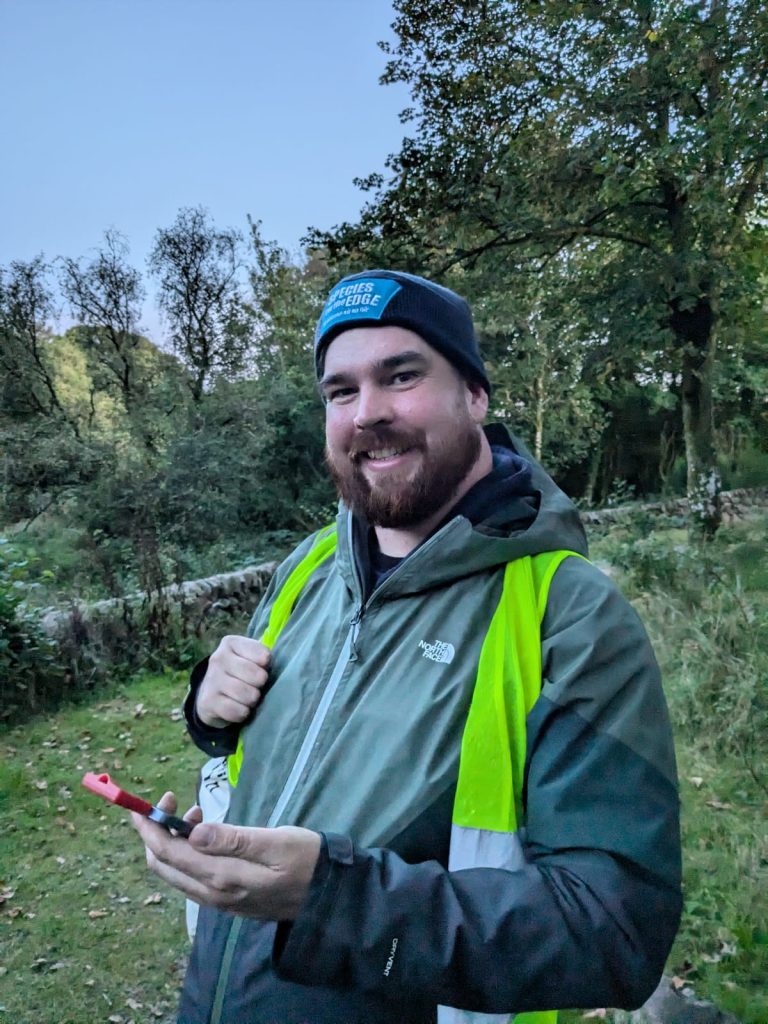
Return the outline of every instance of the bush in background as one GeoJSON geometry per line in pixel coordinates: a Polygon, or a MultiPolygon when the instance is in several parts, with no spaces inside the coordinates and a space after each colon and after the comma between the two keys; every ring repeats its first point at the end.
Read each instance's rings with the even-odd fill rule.
{"type": "Polygon", "coordinates": [[[59,660],[57,646],[45,635],[40,626],[38,612],[29,608],[25,598],[29,587],[36,584],[30,579],[34,567],[29,561],[18,558],[6,540],[0,537],[0,720],[15,717],[19,712],[35,710],[59,692],[67,674],[59,660]]]}
{"type": "Polygon", "coordinates": [[[736,756],[764,789],[768,784],[765,767],[768,750],[768,652],[764,639],[768,633],[768,572],[763,544],[754,538],[767,535],[768,517],[762,517],[722,529],[712,544],[690,544],[685,529],[640,519],[598,541],[593,548],[622,572],[624,589],[639,607],[660,655],[671,715],[677,732],[704,749],[736,756]]]}

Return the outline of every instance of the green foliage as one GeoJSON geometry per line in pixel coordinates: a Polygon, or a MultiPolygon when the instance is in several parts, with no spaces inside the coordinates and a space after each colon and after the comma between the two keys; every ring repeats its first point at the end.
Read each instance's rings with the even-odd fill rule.
{"type": "MultiPolygon", "coordinates": [[[[338,264],[386,262],[467,283],[471,291],[504,297],[508,321],[541,319],[543,294],[547,318],[537,332],[575,373],[589,346],[599,363],[587,380],[590,401],[601,401],[595,378],[611,384],[613,396],[637,382],[677,389],[688,469],[687,487],[701,523],[712,531],[719,524],[712,410],[722,378],[741,382],[732,390],[747,397],[749,374],[731,373],[749,339],[765,354],[766,335],[761,320],[758,252],[766,252],[758,224],[768,198],[764,138],[768,136],[767,72],[762,55],[768,27],[765,5],[755,0],[734,4],[633,3],[624,5],[494,0],[480,5],[462,0],[397,0],[394,44],[383,44],[390,58],[383,81],[408,84],[415,104],[404,116],[413,132],[389,161],[390,178],[375,175],[361,183],[373,194],[359,223],[309,235],[338,264]]],[[[508,330],[512,359],[526,340],[508,330]]],[[[523,379],[519,402],[536,406],[523,379]]],[[[589,428],[600,431],[606,417],[597,411],[589,428]]]]}
{"type": "Polygon", "coordinates": [[[220,375],[231,379],[245,371],[253,344],[255,311],[243,298],[241,276],[243,268],[241,251],[242,237],[238,231],[231,229],[216,229],[204,208],[181,208],[172,226],[157,231],[149,260],[150,271],[158,281],[159,289],[158,301],[167,321],[174,350],[190,372],[190,390],[195,403],[200,401],[206,388],[220,375]]]}
{"type": "Polygon", "coordinates": [[[721,529],[714,541],[698,548],[690,545],[683,527],[663,520],[639,519],[591,538],[592,557],[609,561],[618,571],[618,579],[644,619],[658,656],[675,731],[682,807],[684,906],[682,923],[665,972],[683,979],[700,998],[706,998],[747,1024],[762,1024],[768,1017],[768,998],[764,985],[768,962],[768,843],[763,823],[768,780],[768,648],[765,641],[768,618],[768,571],[764,541],[768,519],[765,514],[721,529]]]}
{"type": "Polygon", "coordinates": [[[30,588],[35,586],[34,575],[39,576],[44,581],[52,580],[53,574],[49,568],[40,571],[33,561],[18,558],[5,538],[0,538],[0,720],[13,717],[21,710],[27,712],[35,710],[59,691],[65,674],[58,660],[58,650],[40,628],[38,614],[27,604],[27,595],[30,588]]]}
{"type": "Polygon", "coordinates": [[[653,522],[637,520],[632,527],[613,531],[595,548],[601,556],[620,569],[627,593],[640,604],[657,648],[663,652],[662,666],[668,685],[668,697],[673,720],[682,735],[703,749],[736,758],[767,792],[768,780],[765,769],[768,759],[768,652],[764,640],[768,630],[768,581],[762,545],[751,538],[764,535],[768,520],[763,518],[723,529],[714,544],[690,545],[682,529],[661,529],[653,522]]]}

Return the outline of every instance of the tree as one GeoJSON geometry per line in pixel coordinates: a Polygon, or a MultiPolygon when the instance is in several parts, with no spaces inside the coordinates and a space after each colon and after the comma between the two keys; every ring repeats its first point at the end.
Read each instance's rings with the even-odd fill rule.
{"type": "Polygon", "coordinates": [[[216,376],[235,377],[246,367],[253,340],[255,312],[243,299],[241,280],[243,265],[241,253],[242,237],[237,231],[230,229],[218,230],[203,208],[185,208],[180,210],[172,227],[157,231],[149,260],[150,271],[159,282],[159,305],[166,317],[174,350],[191,372],[190,386],[194,400],[199,403],[206,388],[216,376]]]}
{"type": "Polygon", "coordinates": [[[6,415],[41,415],[62,421],[78,436],[78,426],[67,413],[58,391],[55,371],[51,355],[51,333],[47,326],[54,314],[54,298],[49,279],[50,268],[41,255],[29,262],[13,261],[7,271],[0,268],[0,367],[3,371],[2,406],[6,415]]]}
{"type": "Polygon", "coordinates": [[[404,114],[416,129],[390,161],[391,179],[374,176],[361,183],[374,194],[358,225],[344,225],[330,236],[312,235],[313,244],[324,244],[333,260],[385,248],[405,266],[419,252],[438,275],[457,267],[486,269],[511,287],[523,271],[541,272],[562,251],[572,255],[571,297],[580,295],[585,279],[594,298],[593,329],[638,370],[674,380],[680,395],[688,471],[688,493],[698,522],[710,535],[719,525],[719,482],[713,424],[713,370],[739,301],[750,217],[765,205],[768,146],[768,8],[759,0],[637,0],[616,4],[498,0],[396,0],[395,42],[383,81],[409,83],[415,107],[404,114]],[[596,277],[602,282],[599,296],[590,289],[596,277]]]}
{"type": "Polygon", "coordinates": [[[62,290],[71,307],[73,315],[82,326],[78,337],[103,377],[102,386],[116,385],[126,409],[130,410],[135,406],[141,385],[137,377],[137,350],[142,340],[138,327],[144,293],[139,273],[128,264],[128,244],[118,232],[110,230],[105,233],[104,245],[88,264],[69,258],[62,258],[62,290]]]}
{"type": "Polygon", "coordinates": [[[314,330],[328,291],[330,270],[321,258],[311,256],[301,265],[296,264],[277,243],[261,238],[260,223],[249,218],[250,246],[254,261],[248,270],[253,298],[260,322],[257,359],[259,372],[292,373],[311,384],[314,330]]]}

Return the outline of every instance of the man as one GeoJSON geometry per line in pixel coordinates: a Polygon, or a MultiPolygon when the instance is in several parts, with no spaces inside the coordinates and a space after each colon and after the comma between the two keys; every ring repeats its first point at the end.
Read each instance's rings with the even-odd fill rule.
{"type": "Polygon", "coordinates": [[[452,292],[413,275],[374,270],[346,278],[332,290],[316,331],[315,362],[326,410],[326,459],[342,498],[337,525],[308,538],[280,567],[244,638],[228,637],[194,677],[186,708],[191,734],[208,754],[229,753],[232,795],[227,824],[198,825],[187,842],[136,818],[152,869],[202,906],[179,1014],[183,1024],[364,1024],[486,1021],[551,1022],[558,1006],[637,1006],[653,991],[675,932],[680,909],[678,809],[673,750],[658,670],[641,624],[611,582],[585,559],[586,545],[577,511],[518,443],[499,427],[482,428],[490,391],[466,303],[452,292]]]}

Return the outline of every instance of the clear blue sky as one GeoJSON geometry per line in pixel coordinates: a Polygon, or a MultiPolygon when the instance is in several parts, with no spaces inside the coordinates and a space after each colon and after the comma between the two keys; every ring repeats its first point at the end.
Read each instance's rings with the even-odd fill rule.
{"type": "Polygon", "coordinates": [[[358,214],[364,197],[352,184],[352,177],[383,169],[385,157],[398,147],[405,131],[396,116],[409,102],[404,88],[377,84],[386,59],[375,43],[391,36],[391,0],[0,0],[0,94],[3,98],[3,154],[0,160],[0,265],[37,254],[81,256],[100,243],[104,229],[115,227],[128,237],[133,263],[142,268],[156,228],[170,224],[180,206],[203,204],[219,226],[246,227],[246,213],[263,221],[263,234],[295,252],[308,225],[326,228],[358,214]]]}

